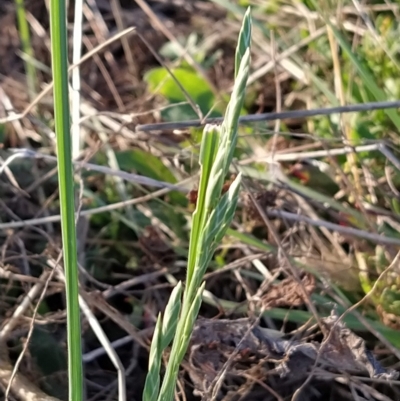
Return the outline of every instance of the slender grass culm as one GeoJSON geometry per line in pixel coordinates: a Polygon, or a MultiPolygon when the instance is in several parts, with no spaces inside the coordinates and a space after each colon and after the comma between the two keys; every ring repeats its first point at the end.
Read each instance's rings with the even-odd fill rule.
{"type": "Polygon", "coordinates": [[[180,282],[172,292],[162,319],[159,315],[154,333],[149,356],[149,367],[142,401],[169,401],[173,400],[180,365],[186,353],[193,328],[201,303],[204,286],[203,277],[218,244],[222,239],[231,223],[237,206],[241,175],[237,176],[226,193],[221,194],[224,182],[232,160],[238,137],[238,121],[244,102],[246,84],[249,75],[251,28],[250,8],[245,15],[239,35],[235,59],[235,81],[233,90],[222,125],[207,125],[203,132],[200,155],[200,163],[201,173],[196,208],[193,214],[189,248],[186,282],[185,289],[180,282]],[[163,352],[172,342],[172,346],[162,383],[160,379],[160,371],[163,352]]]}
{"type": "Polygon", "coordinates": [[[29,28],[28,19],[25,7],[25,4],[23,0],[15,0],[17,15],[18,28],[21,44],[22,49],[24,54],[24,61],[26,76],[27,84],[29,95],[29,99],[32,100],[36,94],[37,90],[36,69],[35,65],[33,63],[34,53],[31,41],[29,28]]]}
{"type": "Polygon", "coordinates": [[[75,214],[75,202],[71,144],[69,96],[68,87],[68,73],[66,11],[66,0],[50,0],[50,21],[52,68],[54,87],[54,107],[55,129],[57,141],[57,158],[61,222],[63,251],[63,258],[65,274],[66,290],[67,322],[69,401],[83,401],[83,379],[80,316],[78,297],[78,280],[75,214]]]}

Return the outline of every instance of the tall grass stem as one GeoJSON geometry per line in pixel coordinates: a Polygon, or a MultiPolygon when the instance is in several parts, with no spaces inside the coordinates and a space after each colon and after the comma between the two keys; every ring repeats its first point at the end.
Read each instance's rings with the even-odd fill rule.
{"type": "Polygon", "coordinates": [[[55,128],[57,143],[57,156],[60,202],[60,207],[63,249],[63,258],[66,281],[67,324],[68,356],[69,401],[83,401],[83,380],[81,334],[80,315],[78,293],[77,247],[76,240],[75,214],[73,170],[71,148],[70,121],[70,112],[69,101],[66,13],[66,0],[50,0],[50,21],[52,68],[54,84],[54,106],[55,128]]]}

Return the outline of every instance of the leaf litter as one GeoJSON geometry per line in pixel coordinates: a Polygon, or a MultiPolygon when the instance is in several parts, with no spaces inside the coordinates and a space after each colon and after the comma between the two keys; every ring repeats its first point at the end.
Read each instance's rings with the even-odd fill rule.
{"type": "Polygon", "coordinates": [[[228,320],[199,319],[193,332],[187,358],[186,368],[194,386],[194,394],[202,396],[204,400],[209,399],[216,378],[226,364],[231,364],[225,377],[225,384],[218,393],[218,399],[230,399],[232,396],[233,376],[239,377],[251,373],[253,379],[261,381],[281,394],[282,387],[296,382],[297,386],[309,376],[314,365],[320,368],[315,374],[316,380],[322,371],[356,375],[367,375],[373,379],[380,379],[384,381],[392,381],[398,379],[399,373],[391,369],[385,369],[366,346],[365,341],[346,327],[334,310],[331,315],[321,319],[324,333],[323,341],[291,340],[283,339],[282,333],[260,327],[254,320],[247,318],[228,320]]]}

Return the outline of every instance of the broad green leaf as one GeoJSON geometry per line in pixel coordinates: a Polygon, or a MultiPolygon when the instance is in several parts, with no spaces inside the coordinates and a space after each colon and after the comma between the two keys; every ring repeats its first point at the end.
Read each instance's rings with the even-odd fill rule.
{"type": "Polygon", "coordinates": [[[162,162],[159,158],[149,153],[139,149],[133,149],[125,151],[116,152],[116,157],[121,170],[129,171],[133,170],[142,175],[148,177],[162,181],[173,183],[176,183],[176,178],[166,166],[162,162]]]}
{"type": "MultiPolygon", "coordinates": [[[[204,115],[208,114],[212,110],[215,103],[215,97],[207,82],[193,70],[188,68],[177,68],[172,71],[176,79],[188,94],[198,106],[204,115]]],[[[144,77],[144,80],[148,83],[149,89],[152,93],[160,94],[166,98],[169,102],[174,103],[187,102],[188,100],[186,95],[177,84],[165,68],[159,67],[160,68],[155,68],[147,72],[144,77]]]]}
{"type": "Polygon", "coordinates": [[[195,119],[198,119],[198,115],[193,109],[191,105],[187,103],[181,103],[177,104],[173,104],[167,108],[161,110],[161,117],[162,121],[171,122],[176,122],[195,119]]]}

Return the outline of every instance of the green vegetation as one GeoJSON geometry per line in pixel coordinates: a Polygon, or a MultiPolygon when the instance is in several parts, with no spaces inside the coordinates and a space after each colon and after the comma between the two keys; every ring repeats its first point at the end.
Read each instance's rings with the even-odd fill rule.
{"type": "MultiPolygon", "coordinates": [[[[95,397],[125,400],[168,401],[191,391],[179,374],[185,366],[191,333],[198,315],[208,318],[258,316],[268,326],[287,335],[304,324],[313,324],[336,308],[348,327],[367,340],[369,349],[380,348],[386,365],[395,365],[400,347],[400,287],[398,257],[400,242],[400,107],[240,124],[239,117],[259,113],[314,109],[400,99],[399,6],[395,1],[246,1],[213,0],[178,6],[127,4],[85,11],[82,29],[85,61],[68,71],[67,50],[80,45],[63,24],[82,10],[66,13],[64,2],[50,1],[48,24],[46,2],[36,8],[20,1],[3,13],[18,20],[18,36],[8,45],[0,43],[0,80],[4,108],[20,114],[29,106],[27,115],[0,117],[1,160],[0,193],[0,228],[2,252],[0,271],[0,330],[0,361],[7,344],[7,366],[15,367],[39,389],[59,399],[79,400],[95,397]],[[126,344],[88,362],[91,351],[130,334],[140,351],[126,344]],[[68,94],[67,76],[74,70],[81,78],[79,108],[68,94]],[[79,159],[71,163],[71,125],[82,146],[79,159]],[[53,97],[47,93],[35,104],[32,96],[49,83],[53,80],[53,97]],[[144,24],[113,41],[112,36],[140,19],[144,24]],[[134,389],[125,383],[125,370],[136,378],[134,389]],[[110,372],[118,370],[118,385],[111,385],[110,372]],[[65,276],[56,267],[62,250],[65,276]],[[32,15],[44,29],[38,31],[27,16],[32,15]],[[178,122],[200,120],[184,130],[178,122]],[[70,121],[70,101],[79,113],[70,121]],[[167,121],[173,129],[148,125],[167,121]],[[24,343],[17,331],[31,340],[29,348],[24,343]],[[4,56],[22,51],[24,58],[4,56]],[[23,354],[27,364],[17,358],[23,354]],[[35,374],[43,378],[35,383],[35,374]]],[[[9,382],[0,382],[0,388],[18,398],[9,382]]],[[[384,387],[381,397],[397,397],[384,387]]],[[[10,21],[0,15],[0,28],[10,21]]]]}

